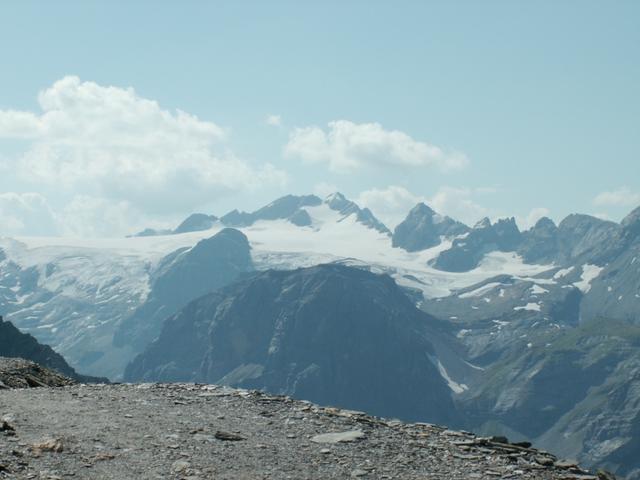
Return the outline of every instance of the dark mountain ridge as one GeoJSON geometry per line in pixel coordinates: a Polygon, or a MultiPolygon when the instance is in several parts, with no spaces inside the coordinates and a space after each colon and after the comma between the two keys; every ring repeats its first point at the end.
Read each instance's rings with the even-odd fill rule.
{"type": "Polygon", "coordinates": [[[82,375],[77,373],[65,360],[61,355],[57,353],[49,346],[40,344],[34,337],[29,334],[23,333],[14,326],[11,322],[2,320],[4,319],[0,315],[0,357],[19,358],[32,361],[42,366],[53,370],[65,376],[82,383],[108,383],[107,379],[82,375]]]}
{"type": "Polygon", "coordinates": [[[127,367],[125,379],[131,381],[189,381],[219,383],[290,395],[324,404],[363,410],[376,414],[424,421],[453,422],[455,418],[451,392],[434,363],[436,356],[433,344],[450,342],[445,324],[416,309],[391,278],[340,265],[321,265],[315,267],[290,271],[266,271],[198,299],[166,321],[161,336],[127,367]]]}

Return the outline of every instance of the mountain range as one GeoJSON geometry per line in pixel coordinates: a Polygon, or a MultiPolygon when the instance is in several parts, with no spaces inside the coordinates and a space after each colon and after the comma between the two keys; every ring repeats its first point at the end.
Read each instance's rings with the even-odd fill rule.
{"type": "Polygon", "coordinates": [[[76,369],[111,379],[214,382],[265,390],[406,419],[442,422],[488,434],[533,441],[538,446],[634,478],[640,478],[640,393],[634,380],[640,372],[640,207],[619,223],[573,213],[557,224],[545,217],[528,230],[520,231],[514,219],[483,220],[470,227],[418,203],[392,232],[370,212],[337,193],[325,198],[287,195],[252,213],[233,211],[219,218],[208,214],[192,215],[175,230],[119,239],[94,240],[30,238],[0,239],[0,309],[15,325],[61,352],[76,369]]]}

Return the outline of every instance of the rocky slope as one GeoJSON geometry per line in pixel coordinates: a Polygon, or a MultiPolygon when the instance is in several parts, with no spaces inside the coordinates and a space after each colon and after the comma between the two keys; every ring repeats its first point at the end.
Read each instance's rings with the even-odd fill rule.
{"type": "MultiPolygon", "coordinates": [[[[47,368],[53,370],[59,374],[80,382],[90,383],[103,382],[108,380],[78,374],[73,368],[68,365],[64,358],[48,346],[40,344],[33,336],[21,332],[14,326],[10,322],[6,321],[0,316],[0,357],[18,358],[36,363],[29,366],[28,363],[21,363],[17,360],[10,365],[11,369],[17,369],[24,368],[35,369],[34,365],[37,364],[47,368]]],[[[9,365],[5,359],[3,367],[9,365]]],[[[0,387],[3,381],[0,378],[0,387]]],[[[3,368],[3,373],[8,371],[3,368]]]]}
{"type": "Polygon", "coordinates": [[[287,394],[321,403],[359,409],[375,414],[414,420],[452,422],[456,419],[450,389],[438,369],[440,365],[434,343],[443,351],[451,340],[444,325],[416,308],[389,277],[339,265],[324,265],[295,271],[267,271],[196,300],[167,321],[159,338],[127,367],[124,379],[147,381],[194,381],[263,389],[270,392],[287,394]]]}
{"type": "Polygon", "coordinates": [[[393,247],[400,247],[410,252],[424,250],[438,245],[442,242],[442,237],[449,238],[465,234],[470,231],[469,227],[446,216],[440,215],[423,203],[419,203],[410,211],[404,221],[397,225],[393,233],[392,242],[393,247]]]}
{"type": "Polygon", "coordinates": [[[246,236],[237,230],[228,228],[221,231],[210,238],[202,240],[191,249],[180,249],[165,257],[151,277],[151,290],[145,302],[129,317],[121,323],[114,337],[114,342],[117,346],[131,345],[135,351],[140,351],[158,335],[165,319],[194,299],[232,282],[240,275],[253,269],[249,244],[246,236]]]}
{"type": "Polygon", "coordinates": [[[56,387],[72,385],[76,383],[75,380],[63,375],[56,371],[43,367],[37,363],[20,358],[9,358],[0,356],[0,390],[23,388],[46,387],[56,387]]]}
{"type": "Polygon", "coordinates": [[[548,453],[532,449],[526,444],[512,445],[504,438],[482,438],[430,424],[410,424],[368,416],[362,413],[321,406],[253,391],[237,390],[209,385],[164,384],[81,386],[52,389],[15,390],[0,392],[0,413],[2,420],[0,435],[0,477],[17,478],[155,479],[159,478],[192,479],[342,479],[346,478],[462,480],[496,478],[510,479],[607,480],[614,478],[603,472],[591,474],[569,461],[560,460],[548,453]]]}

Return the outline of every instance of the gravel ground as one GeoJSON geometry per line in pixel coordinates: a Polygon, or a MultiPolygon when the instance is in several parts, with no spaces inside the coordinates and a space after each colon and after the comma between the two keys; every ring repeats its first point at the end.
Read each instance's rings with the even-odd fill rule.
{"type": "Polygon", "coordinates": [[[526,448],[426,424],[407,424],[375,418],[357,412],[319,407],[309,403],[261,393],[208,385],[178,384],[75,385],[56,388],[37,388],[0,391],[0,478],[67,479],[334,479],[338,478],[403,479],[583,479],[608,478],[592,476],[547,454],[526,448]]]}

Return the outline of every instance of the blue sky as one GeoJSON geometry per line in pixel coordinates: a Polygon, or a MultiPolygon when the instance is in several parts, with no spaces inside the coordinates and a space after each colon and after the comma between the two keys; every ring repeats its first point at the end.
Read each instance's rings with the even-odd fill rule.
{"type": "Polygon", "coordinates": [[[634,1],[446,2],[397,1],[251,2],[66,1],[51,3],[23,1],[0,4],[0,217],[6,234],[44,233],[118,235],[145,225],[169,225],[195,209],[220,215],[233,208],[254,209],[285,193],[327,193],[335,188],[367,205],[390,224],[418,200],[427,200],[437,209],[471,223],[483,216],[515,215],[523,227],[545,212],[557,221],[572,211],[603,215],[617,221],[640,202],[640,27],[640,3],[634,1]],[[64,118],[43,126],[43,106],[37,94],[49,90],[49,111],[63,110],[64,118]],[[143,147],[127,136],[129,125],[123,118],[142,128],[143,147]],[[192,153],[184,167],[174,172],[171,163],[184,150],[192,153]],[[60,177],[75,165],[79,169],[71,182],[60,177]],[[135,92],[121,102],[115,99],[130,86],[135,92]],[[186,127],[175,111],[180,110],[191,119],[186,127]],[[157,102],[157,108],[146,109],[146,100],[157,102]]]}

